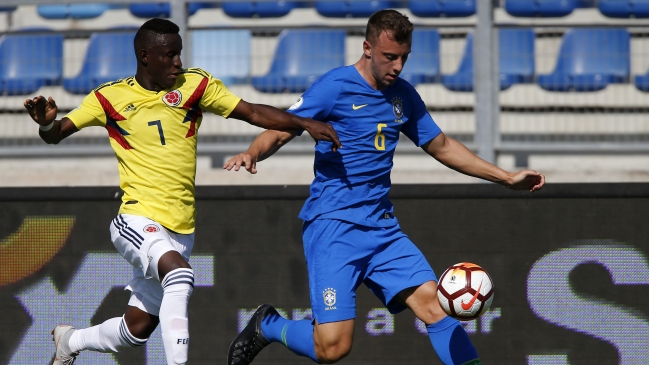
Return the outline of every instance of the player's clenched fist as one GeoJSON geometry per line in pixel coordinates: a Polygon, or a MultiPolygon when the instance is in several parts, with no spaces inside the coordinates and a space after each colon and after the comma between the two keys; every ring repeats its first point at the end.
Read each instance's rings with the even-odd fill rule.
{"type": "Polygon", "coordinates": [[[23,103],[28,112],[30,116],[34,121],[40,125],[45,126],[49,124],[54,121],[57,115],[58,109],[54,100],[50,96],[47,100],[42,96],[38,96],[32,99],[28,99],[23,103]]]}

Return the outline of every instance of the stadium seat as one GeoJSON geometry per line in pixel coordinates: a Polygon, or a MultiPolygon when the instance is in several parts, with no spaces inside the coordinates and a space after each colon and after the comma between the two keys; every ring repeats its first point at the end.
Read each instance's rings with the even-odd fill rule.
{"type": "MultiPolygon", "coordinates": [[[[499,69],[500,89],[504,90],[517,83],[530,83],[534,81],[534,72],[535,68],[534,59],[534,47],[535,35],[532,29],[501,29],[499,32],[499,69]]],[[[473,60],[473,33],[468,33],[466,43],[464,54],[460,66],[455,74],[449,75],[442,75],[442,84],[448,89],[454,91],[464,91],[468,92],[473,91],[473,77],[474,73],[473,60]]]]}
{"type": "Polygon", "coordinates": [[[464,17],[473,15],[476,11],[476,0],[412,0],[408,2],[408,9],[415,15],[421,17],[464,17]]]}
{"type": "MultiPolygon", "coordinates": [[[[136,3],[129,5],[130,12],[135,16],[141,18],[152,18],[157,17],[166,18],[170,18],[171,9],[169,3],[136,3]]],[[[205,8],[212,8],[218,5],[215,3],[211,3],[191,2],[188,6],[188,11],[189,15],[193,15],[199,10],[205,8]]]]}
{"type": "Polygon", "coordinates": [[[248,30],[196,30],[192,32],[192,44],[193,46],[192,65],[204,69],[220,80],[226,85],[242,83],[247,83],[250,71],[251,55],[251,32],[248,30]]]}
{"type": "Polygon", "coordinates": [[[114,8],[114,6],[106,3],[96,3],[90,4],[68,4],[46,5],[40,5],[37,7],[37,11],[40,16],[47,19],[65,19],[69,18],[76,19],[89,19],[99,17],[107,10],[114,8]]]}
{"type": "Polygon", "coordinates": [[[316,11],[321,15],[327,17],[334,17],[343,18],[347,17],[351,18],[362,17],[367,17],[371,15],[375,12],[382,9],[398,7],[397,1],[366,1],[362,0],[360,1],[319,1],[315,3],[316,11]]]}
{"type": "Polygon", "coordinates": [[[560,17],[565,16],[571,13],[576,9],[582,7],[588,7],[592,6],[592,0],[588,1],[580,0],[506,0],[504,8],[510,15],[518,17],[560,17]]]}
{"type": "Polygon", "coordinates": [[[222,8],[225,14],[231,17],[240,18],[245,18],[258,17],[262,18],[271,17],[281,17],[287,15],[292,9],[302,6],[296,1],[280,1],[276,2],[254,1],[238,1],[236,2],[226,2],[222,4],[222,8]]]}
{"type": "Polygon", "coordinates": [[[635,78],[635,84],[638,89],[642,91],[649,92],[649,71],[644,75],[637,75],[635,78]]]}
{"type": "Polygon", "coordinates": [[[407,81],[414,86],[421,83],[434,83],[439,81],[440,73],[440,62],[439,51],[440,35],[435,29],[425,29],[417,30],[413,31],[411,51],[410,55],[400,75],[401,78],[407,81]]]}
{"type": "Polygon", "coordinates": [[[558,58],[554,72],[547,75],[540,75],[537,82],[542,88],[552,91],[592,91],[604,89],[609,83],[624,83],[629,81],[630,69],[630,34],[624,29],[571,29],[564,34],[560,48],[558,58]]]}
{"type": "Polygon", "coordinates": [[[141,18],[152,18],[156,17],[167,18],[169,17],[171,12],[169,3],[134,3],[129,5],[129,11],[135,16],[141,18]]]}
{"type": "Polygon", "coordinates": [[[6,7],[2,6],[4,7],[0,7],[0,12],[9,12],[13,11],[17,9],[18,8],[14,6],[6,7]]]}
{"type": "Polygon", "coordinates": [[[607,17],[624,18],[628,18],[632,17],[639,18],[645,18],[649,17],[649,0],[598,0],[598,7],[601,13],[607,17]]]}
{"type": "Polygon", "coordinates": [[[59,34],[15,34],[13,35],[5,35],[0,38],[0,94],[11,95],[26,95],[36,92],[41,86],[54,85],[60,85],[63,74],[63,36],[59,34]]]}
{"type": "Polygon", "coordinates": [[[89,40],[88,49],[83,63],[81,72],[74,78],[67,78],[63,80],[63,85],[64,89],[71,93],[78,94],[86,94],[101,84],[107,82],[134,75],[136,71],[137,62],[133,48],[133,43],[135,32],[131,31],[127,32],[114,32],[96,33],[92,34],[89,40]]]}
{"type": "Polygon", "coordinates": [[[341,30],[284,30],[279,34],[278,43],[268,75],[252,78],[253,87],[260,91],[274,93],[288,92],[297,93],[303,92],[322,75],[333,68],[343,66],[345,61],[345,31],[341,30]]]}

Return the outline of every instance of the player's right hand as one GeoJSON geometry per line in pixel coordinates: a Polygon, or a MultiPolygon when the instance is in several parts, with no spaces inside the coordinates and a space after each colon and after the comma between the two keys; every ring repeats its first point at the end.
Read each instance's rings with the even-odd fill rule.
{"type": "Polygon", "coordinates": [[[249,173],[253,174],[257,174],[256,165],[257,159],[250,153],[245,152],[237,155],[231,158],[225,162],[223,168],[230,171],[234,168],[235,171],[239,171],[239,169],[243,166],[249,173]]]}
{"type": "Polygon", "coordinates": [[[24,106],[27,110],[30,116],[34,121],[40,125],[44,126],[48,125],[55,120],[58,112],[58,108],[54,100],[50,96],[47,100],[42,96],[38,96],[32,99],[28,99],[24,102],[24,106]]]}

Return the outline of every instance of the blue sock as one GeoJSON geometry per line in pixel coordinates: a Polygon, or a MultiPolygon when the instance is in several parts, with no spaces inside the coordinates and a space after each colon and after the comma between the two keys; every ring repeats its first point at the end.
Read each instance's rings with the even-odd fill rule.
{"type": "Polygon", "coordinates": [[[315,352],[313,333],[314,329],[311,320],[297,320],[299,321],[288,320],[278,315],[269,315],[263,319],[261,327],[264,336],[271,342],[279,342],[283,344],[290,350],[296,354],[302,356],[307,357],[318,363],[315,352]]]}
{"type": "Polygon", "coordinates": [[[428,331],[430,340],[440,360],[446,365],[461,365],[465,364],[476,365],[481,365],[477,352],[459,321],[450,317],[446,317],[440,321],[426,326],[428,331]]]}

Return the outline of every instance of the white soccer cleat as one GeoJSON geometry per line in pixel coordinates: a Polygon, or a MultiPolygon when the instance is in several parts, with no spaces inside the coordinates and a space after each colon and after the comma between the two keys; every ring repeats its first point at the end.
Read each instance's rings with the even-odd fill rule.
{"type": "Polygon", "coordinates": [[[72,352],[69,347],[69,339],[72,334],[75,330],[75,328],[69,325],[57,325],[53,331],[52,329],[53,341],[55,342],[56,350],[55,357],[54,361],[52,365],[71,365],[75,362],[76,356],[80,353],[76,352],[72,352]]]}

